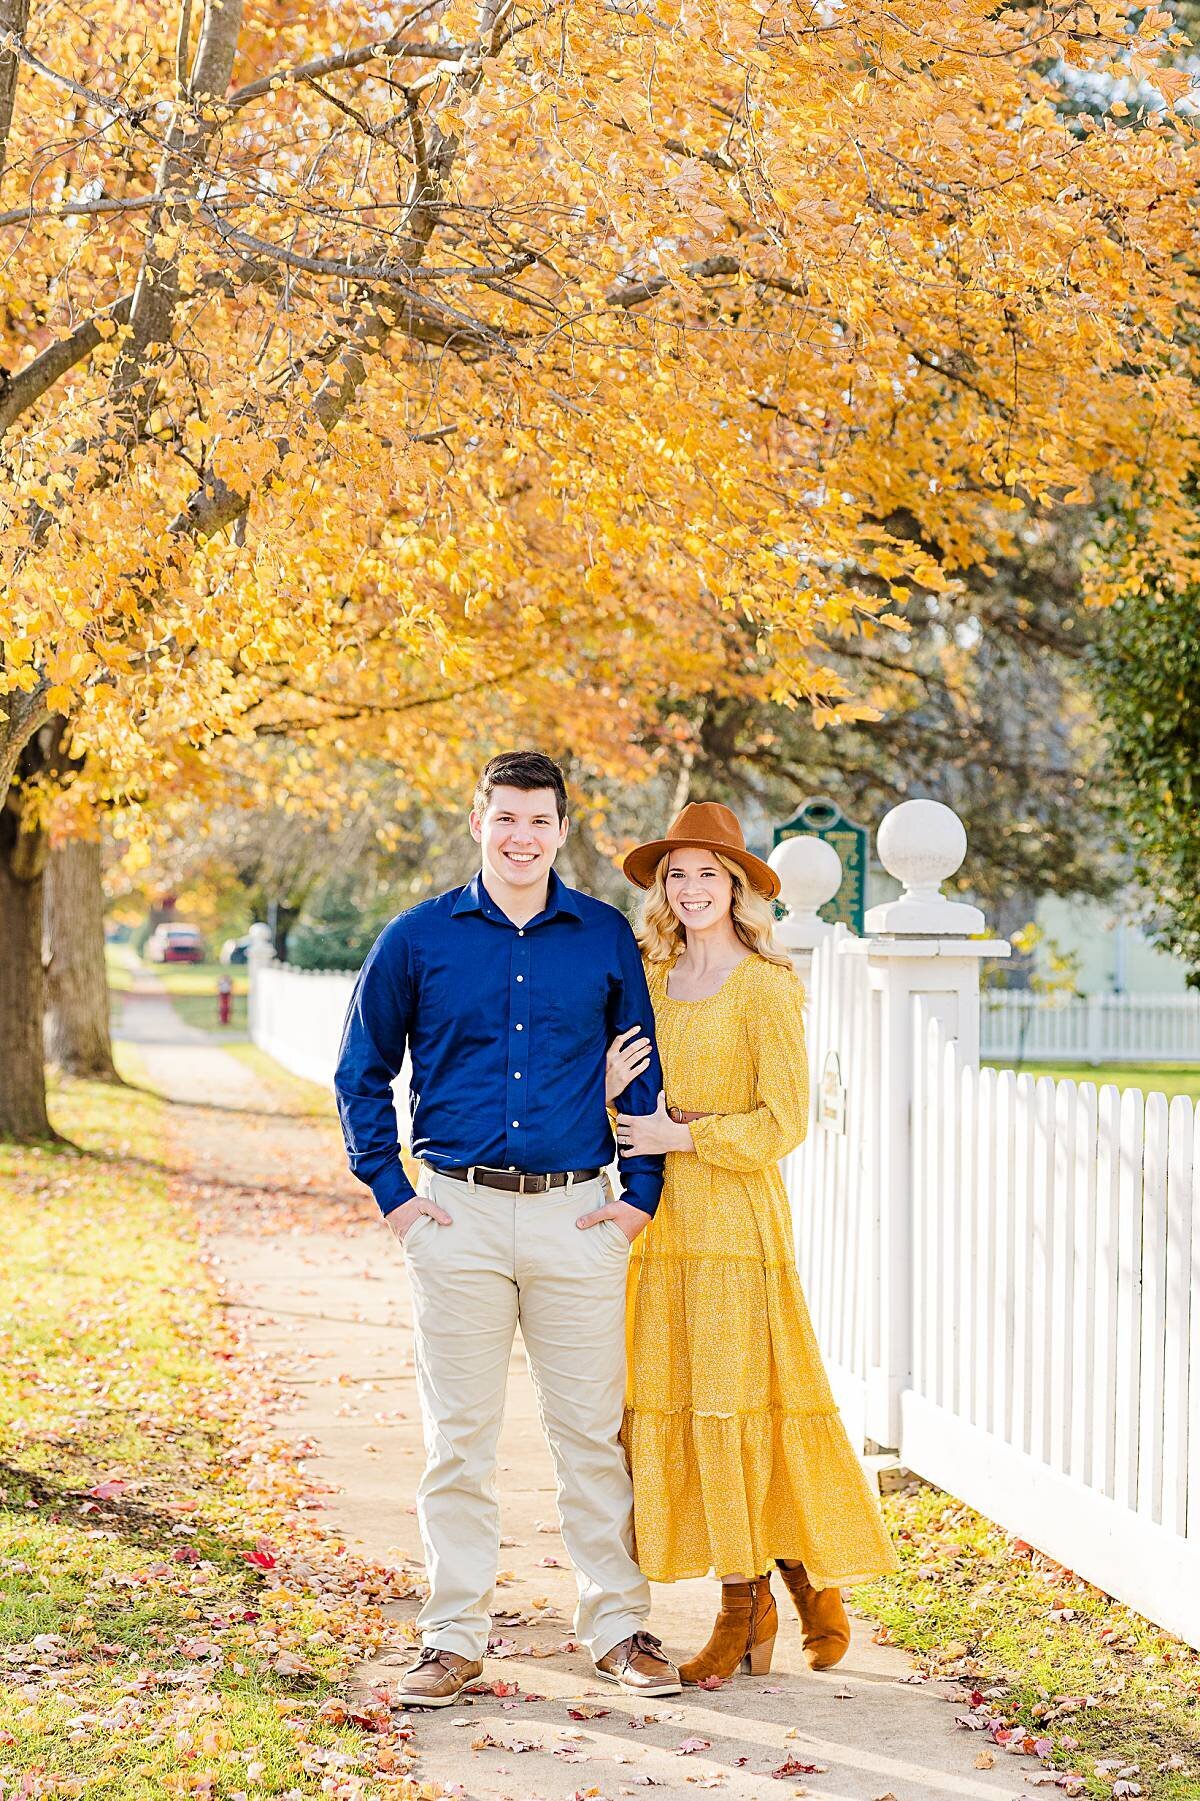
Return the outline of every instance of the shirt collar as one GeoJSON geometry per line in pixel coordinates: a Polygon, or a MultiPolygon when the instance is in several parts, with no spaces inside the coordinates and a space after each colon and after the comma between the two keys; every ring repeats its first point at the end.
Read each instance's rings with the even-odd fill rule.
{"type": "MultiPolygon", "coordinates": [[[[512,924],[488,894],[482,880],[482,872],[478,872],[464,887],[452,909],[452,917],[474,911],[505,924],[512,924]]],[[[546,909],[528,922],[529,926],[541,923],[561,914],[580,920],[581,915],[576,895],[552,869],[549,878],[546,909]]]]}

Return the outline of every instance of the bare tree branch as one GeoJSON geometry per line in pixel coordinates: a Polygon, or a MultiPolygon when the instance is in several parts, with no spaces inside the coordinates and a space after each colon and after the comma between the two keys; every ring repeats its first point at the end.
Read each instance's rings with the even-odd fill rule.
{"type": "Polygon", "coordinates": [[[103,312],[84,321],[67,336],[50,345],[15,376],[0,375],[0,435],[69,370],[89,355],[106,337],[103,326],[125,324],[129,318],[133,297],[130,293],[115,302],[103,312]]]}
{"type": "Polygon", "coordinates": [[[458,62],[465,56],[468,47],[449,40],[426,41],[398,36],[343,52],[313,59],[306,63],[265,76],[234,91],[225,97],[224,106],[236,110],[262,95],[287,85],[322,77],[343,70],[356,68],[375,60],[424,59],[458,62]]]}

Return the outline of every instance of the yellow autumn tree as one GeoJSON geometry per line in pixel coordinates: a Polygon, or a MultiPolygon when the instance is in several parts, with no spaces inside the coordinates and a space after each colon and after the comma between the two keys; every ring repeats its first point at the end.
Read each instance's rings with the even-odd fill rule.
{"type": "MultiPolygon", "coordinates": [[[[666,596],[681,647],[734,611],[753,622],[778,691],[846,702],[811,659],[814,626],[853,626],[984,555],[995,510],[1086,495],[1099,474],[1147,507],[1177,555],[1193,444],[1191,367],[1173,331],[1187,294],[1196,169],[1193,127],[1166,111],[1144,122],[1065,120],[1056,104],[1054,64],[1153,76],[1169,99],[1187,78],[1165,64],[1167,15],[1112,5],[997,10],[979,0],[934,18],[918,0],[780,9],[762,0],[443,4],[388,12],[361,0],[320,7],[284,0],[111,0],[83,11],[0,0],[0,265],[3,576],[0,917],[19,954],[0,973],[0,1067],[28,1069],[34,902],[41,836],[36,777],[77,757],[76,725],[118,749],[132,728],[146,744],[227,732],[281,669],[309,691],[352,656],[358,622],[344,603],[349,577],[407,633],[424,620],[432,641],[478,604],[569,632],[583,607],[617,639],[666,596]],[[551,570],[537,562],[546,541],[565,559],[551,570]]],[[[41,1130],[31,1089],[0,1077],[0,1130],[41,1130]]]]}

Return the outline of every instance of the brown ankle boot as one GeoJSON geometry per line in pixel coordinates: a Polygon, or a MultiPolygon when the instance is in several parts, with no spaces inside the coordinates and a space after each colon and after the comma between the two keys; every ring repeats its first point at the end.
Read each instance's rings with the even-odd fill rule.
{"type": "Polygon", "coordinates": [[[830,1668],[843,1658],[850,1644],[850,1626],[839,1589],[835,1587],[818,1590],[812,1587],[803,1563],[782,1563],[778,1566],[799,1615],[803,1632],[803,1648],[808,1665],[814,1670],[830,1668]]]}
{"type": "Polygon", "coordinates": [[[697,1656],[677,1666],[683,1684],[694,1685],[709,1677],[729,1678],[740,1666],[755,1675],[769,1672],[778,1625],[777,1611],[768,1576],[745,1583],[722,1582],[721,1587],[721,1606],[710,1639],[697,1656]]]}

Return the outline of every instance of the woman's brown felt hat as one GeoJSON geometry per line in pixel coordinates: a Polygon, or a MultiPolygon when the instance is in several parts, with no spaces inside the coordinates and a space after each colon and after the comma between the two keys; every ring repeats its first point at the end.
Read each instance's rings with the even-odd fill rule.
{"type": "Polygon", "coordinates": [[[671,850],[694,848],[718,852],[741,867],[755,890],[765,898],[774,898],[780,891],[779,878],[767,863],[747,850],[741,826],[733,812],[720,803],[696,802],[686,806],[671,823],[666,838],[637,846],[624,857],[622,868],[629,880],[644,890],[652,884],[659,862],[671,850]]]}

